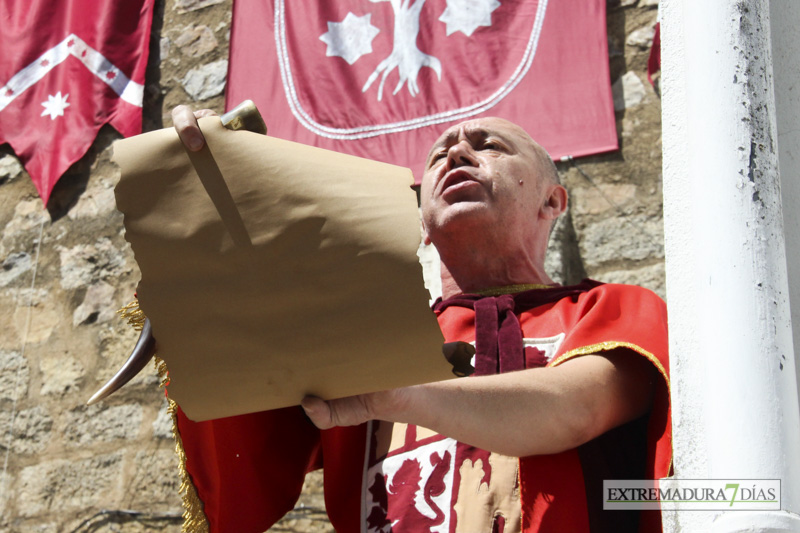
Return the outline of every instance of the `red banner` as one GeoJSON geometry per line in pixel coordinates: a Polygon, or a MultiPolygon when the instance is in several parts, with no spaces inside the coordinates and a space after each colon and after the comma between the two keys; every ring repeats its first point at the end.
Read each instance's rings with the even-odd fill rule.
{"type": "Polygon", "coordinates": [[[45,204],[56,182],[69,166],[85,154],[102,125],[109,123],[125,136],[141,133],[143,88],[154,0],[16,0],[0,0],[0,124],[0,143],[9,143],[27,170],[45,204]]]}
{"type": "Polygon", "coordinates": [[[654,87],[653,75],[661,70],[661,54],[660,31],[660,22],[655,23],[655,30],[647,65],[647,74],[648,80],[654,87]]]}
{"type": "Polygon", "coordinates": [[[617,149],[617,142],[609,76],[604,0],[356,0],[319,2],[315,0],[235,0],[227,101],[229,108],[250,97],[263,112],[271,135],[413,168],[419,181],[423,161],[432,142],[450,124],[481,115],[501,116],[520,124],[556,158],[568,155],[575,157],[617,149]]]}

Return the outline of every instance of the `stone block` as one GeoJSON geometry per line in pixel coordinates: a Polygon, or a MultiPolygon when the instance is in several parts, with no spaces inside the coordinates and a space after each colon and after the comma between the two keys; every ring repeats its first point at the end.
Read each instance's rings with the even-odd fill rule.
{"type": "Polygon", "coordinates": [[[59,252],[61,265],[60,270],[62,287],[66,289],[72,289],[88,285],[99,280],[116,279],[122,274],[130,271],[130,267],[126,265],[125,257],[123,251],[116,248],[109,238],[101,238],[94,244],[79,244],[71,248],[57,247],[59,252]]]}
{"type": "Polygon", "coordinates": [[[86,324],[107,322],[116,316],[116,310],[113,297],[115,293],[114,287],[102,281],[100,281],[88,287],[83,302],[75,310],[73,314],[73,327],[86,324]]]}
{"type": "Polygon", "coordinates": [[[23,357],[20,352],[14,351],[0,351],[0,401],[19,401],[26,396],[28,389],[30,378],[30,370],[27,362],[23,357]]]}
{"type": "Polygon", "coordinates": [[[118,500],[119,489],[122,483],[122,451],[109,454],[71,461],[64,459],[43,462],[21,469],[16,487],[16,504],[19,515],[29,517],[56,512],[66,512],[97,507],[115,508],[121,504],[118,500]]]}
{"type": "Polygon", "coordinates": [[[19,252],[10,254],[6,257],[0,269],[0,287],[4,287],[12,283],[25,273],[29,271],[32,266],[32,260],[30,254],[23,252],[19,252]]]}
{"type": "Polygon", "coordinates": [[[134,476],[130,484],[130,507],[137,509],[158,510],[162,511],[173,510],[179,514],[181,510],[181,498],[178,491],[180,484],[180,480],[177,456],[172,446],[166,446],[159,449],[148,449],[137,452],[134,459],[135,464],[134,476]]]}
{"type": "Polygon", "coordinates": [[[18,335],[20,342],[29,345],[38,344],[47,341],[63,317],[52,306],[45,305],[41,302],[37,301],[30,301],[24,298],[20,298],[22,304],[15,308],[12,320],[18,335]]]}
{"type": "Polygon", "coordinates": [[[152,424],[153,436],[157,439],[166,439],[171,440],[173,437],[173,417],[168,411],[168,403],[165,399],[162,403],[156,418],[152,424]]]}
{"type": "Polygon", "coordinates": [[[80,407],[66,413],[66,426],[64,430],[64,436],[68,445],[73,447],[89,445],[101,442],[109,442],[117,440],[132,440],[138,437],[142,425],[143,407],[137,403],[108,407],[97,405],[80,407]]]}
{"type": "MultiPolygon", "coordinates": [[[[15,412],[12,428],[11,443],[11,451],[15,454],[29,454],[38,453],[44,450],[51,438],[53,422],[47,411],[41,405],[29,409],[25,409],[15,412]]],[[[12,411],[0,411],[0,427],[7,428],[11,422],[12,411]]],[[[7,445],[7,433],[0,442],[0,450],[5,450],[7,445]]]]}
{"type": "Polygon", "coordinates": [[[612,86],[612,92],[615,111],[619,111],[637,106],[641,103],[646,94],[646,88],[636,73],[632,71],[628,71],[615,82],[612,86]]]}
{"type": "Polygon", "coordinates": [[[68,217],[73,220],[90,219],[104,216],[113,212],[116,208],[116,204],[113,187],[91,187],[81,195],[76,203],[67,213],[68,217]]]}
{"type": "Polygon", "coordinates": [[[160,37],[159,45],[160,59],[163,61],[169,57],[171,46],[171,41],[166,37],[160,37]]]}
{"type": "Polygon", "coordinates": [[[182,86],[190,97],[196,101],[205,100],[220,95],[224,91],[226,80],[228,64],[228,60],[222,60],[213,62],[191,70],[187,73],[181,81],[182,86]]]}
{"type": "Polygon", "coordinates": [[[42,384],[40,392],[43,395],[59,396],[72,392],[78,391],[85,372],[83,366],[76,360],[72,357],[64,355],[45,357],[39,361],[39,367],[42,377],[42,384]]]}
{"type": "Polygon", "coordinates": [[[664,257],[663,228],[663,219],[638,215],[633,216],[609,218],[587,226],[579,235],[579,240],[581,252],[587,270],[599,268],[605,264],[619,264],[623,262],[634,262],[646,260],[660,259],[664,257]]]}
{"type": "Polygon", "coordinates": [[[175,3],[174,9],[181,13],[196,11],[203,8],[224,3],[227,0],[177,0],[175,3]]]}
{"type": "Polygon", "coordinates": [[[655,33],[655,28],[651,26],[646,26],[630,33],[626,40],[627,45],[636,47],[642,50],[649,50],[652,44],[655,33]]]}
{"type": "Polygon", "coordinates": [[[202,25],[192,25],[187,28],[174,40],[174,44],[180,48],[182,54],[192,58],[200,57],[217,48],[218,42],[213,32],[208,26],[202,25]]]}
{"type": "Polygon", "coordinates": [[[582,216],[587,215],[594,215],[604,213],[610,210],[615,212],[617,207],[624,211],[628,208],[631,203],[635,201],[636,190],[636,186],[632,184],[626,183],[624,184],[600,184],[598,187],[574,188],[570,190],[570,194],[573,204],[574,212],[578,213],[582,216]]]}
{"type": "Polygon", "coordinates": [[[27,200],[19,202],[14,209],[14,214],[12,218],[6,225],[3,232],[3,239],[18,237],[40,227],[41,224],[50,220],[49,212],[43,208],[41,200],[37,198],[33,200],[27,200]]]}
{"type": "Polygon", "coordinates": [[[22,174],[23,170],[22,166],[17,158],[9,154],[2,157],[0,157],[0,184],[8,182],[17,178],[22,174]]]}
{"type": "Polygon", "coordinates": [[[13,488],[14,478],[9,471],[4,472],[0,469],[0,531],[5,531],[8,525],[8,521],[7,519],[10,513],[7,513],[7,511],[11,497],[13,493],[13,488]]]}
{"type": "Polygon", "coordinates": [[[653,291],[663,299],[666,299],[665,268],[663,263],[659,263],[636,269],[629,269],[606,272],[602,274],[601,280],[610,283],[618,283],[638,285],[649,289],[653,291]]]}

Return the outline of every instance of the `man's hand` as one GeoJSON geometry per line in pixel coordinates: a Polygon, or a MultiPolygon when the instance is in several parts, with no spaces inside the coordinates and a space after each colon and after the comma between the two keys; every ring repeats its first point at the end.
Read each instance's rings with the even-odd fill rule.
{"type": "Polygon", "coordinates": [[[301,404],[306,414],[319,429],[328,429],[338,426],[348,426],[357,425],[373,418],[370,413],[370,403],[369,399],[371,395],[366,394],[330,401],[326,401],[316,397],[308,396],[303,399],[301,404]]]}
{"type": "Polygon", "coordinates": [[[190,151],[200,151],[206,142],[198,124],[197,119],[209,116],[219,116],[215,111],[208,109],[204,109],[193,112],[189,106],[183,105],[179,105],[173,109],[171,113],[174,127],[175,127],[182,142],[190,151]]]}
{"type": "Polygon", "coordinates": [[[309,395],[302,400],[301,405],[312,422],[320,429],[329,429],[336,426],[348,426],[357,425],[372,419],[391,419],[391,414],[401,412],[404,399],[414,387],[410,387],[353,396],[334,400],[327,401],[309,395]]]}

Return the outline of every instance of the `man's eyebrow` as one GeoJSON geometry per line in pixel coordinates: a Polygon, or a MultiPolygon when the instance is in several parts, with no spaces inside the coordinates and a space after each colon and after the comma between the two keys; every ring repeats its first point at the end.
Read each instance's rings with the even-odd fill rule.
{"type": "MultiPolygon", "coordinates": [[[[484,138],[493,137],[510,144],[515,144],[512,136],[496,130],[492,130],[482,128],[475,130],[474,135],[479,138],[484,138]]],[[[472,134],[468,131],[468,135],[472,134]]]]}
{"type": "MultiPolygon", "coordinates": [[[[495,130],[489,129],[481,126],[470,128],[465,128],[467,137],[472,143],[477,139],[485,139],[490,137],[494,137],[507,144],[511,148],[518,149],[518,144],[511,137],[495,130]]],[[[452,146],[458,138],[460,134],[460,130],[455,130],[440,138],[432,146],[426,159],[427,160],[436,152],[442,148],[452,146]]]]}
{"type": "Polygon", "coordinates": [[[460,134],[460,130],[454,130],[449,133],[445,136],[439,139],[434,145],[434,147],[445,146],[449,145],[454,142],[458,138],[460,134]]]}
{"type": "Polygon", "coordinates": [[[454,131],[449,133],[445,136],[438,139],[432,146],[425,160],[430,159],[430,158],[436,151],[444,147],[449,145],[453,139],[458,137],[459,133],[458,131],[454,131]]]}
{"type": "Polygon", "coordinates": [[[472,128],[468,127],[465,128],[466,135],[471,142],[478,140],[483,140],[487,138],[495,138],[510,145],[517,146],[512,137],[512,136],[496,129],[483,126],[476,126],[472,128]]]}

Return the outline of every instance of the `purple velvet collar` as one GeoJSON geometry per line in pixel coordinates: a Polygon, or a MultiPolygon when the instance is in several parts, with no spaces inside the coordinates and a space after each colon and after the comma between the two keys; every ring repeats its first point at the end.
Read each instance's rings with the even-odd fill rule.
{"type": "Polygon", "coordinates": [[[543,366],[547,363],[541,353],[524,353],[521,326],[516,315],[527,310],[568,297],[575,297],[603,283],[585,278],[581,283],[570,286],[534,289],[512,294],[507,294],[496,296],[485,296],[474,294],[462,294],[451,297],[446,300],[438,299],[433,306],[433,310],[438,314],[452,305],[475,309],[475,337],[476,359],[474,376],[497,374],[518,370],[535,366],[543,366]]]}

